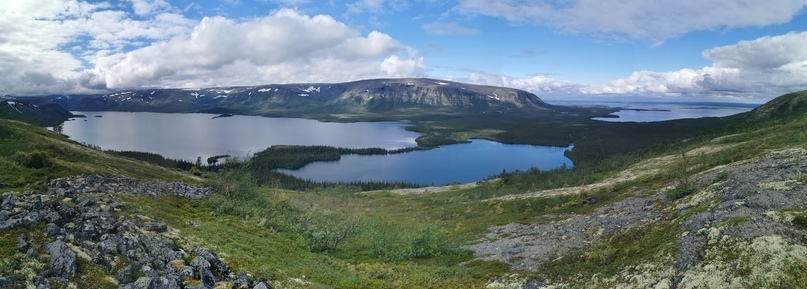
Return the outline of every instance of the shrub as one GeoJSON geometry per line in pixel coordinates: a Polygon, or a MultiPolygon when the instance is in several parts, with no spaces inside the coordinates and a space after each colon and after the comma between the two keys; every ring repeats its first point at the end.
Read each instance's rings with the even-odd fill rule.
{"type": "Polygon", "coordinates": [[[370,250],[372,257],[388,261],[399,261],[420,258],[427,258],[434,257],[456,253],[457,246],[448,242],[444,232],[438,225],[432,224],[420,224],[409,226],[396,225],[380,220],[367,227],[366,237],[370,242],[370,250]]]}
{"type": "Polygon", "coordinates": [[[697,192],[698,188],[693,184],[689,182],[682,181],[674,188],[666,193],[666,197],[671,200],[676,200],[687,196],[697,192]]]}
{"type": "Polygon", "coordinates": [[[46,168],[52,168],[56,166],[55,160],[48,151],[36,150],[35,151],[28,153],[21,151],[17,151],[13,157],[13,161],[17,164],[24,167],[37,169],[46,168]]]}

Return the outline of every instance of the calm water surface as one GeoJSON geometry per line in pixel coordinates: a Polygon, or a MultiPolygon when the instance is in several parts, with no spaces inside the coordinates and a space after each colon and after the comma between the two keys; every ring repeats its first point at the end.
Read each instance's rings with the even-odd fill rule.
{"type": "Polygon", "coordinates": [[[608,106],[616,106],[626,108],[628,110],[621,110],[612,114],[619,118],[593,118],[596,120],[615,122],[648,122],[663,121],[677,119],[689,119],[707,117],[724,117],[749,111],[758,105],[752,104],[689,104],[685,103],[669,104],[648,103],[632,104],[621,104],[609,103],[608,106]]]}
{"type": "Polygon", "coordinates": [[[323,162],[311,163],[298,170],[283,170],[281,171],[305,179],[311,179],[319,181],[368,181],[372,180],[391,181],[405,181],[431,185],[447,184],[453,182],[465,183],[481,180],[493,174],[499,174],[504,168],[508,171],[517,170],[527,170],[533,167],[543,170],[553,169],[563,166],[572,167],[572,162],[563,155],[568,148],[525,145],[510,145],[484,140],[474,140],[469,144],[459,144],[449,145],[426,151],[419,151],[390,155],[347,155],[335,162],[323,162]]]}
{"type": "MultiPolygon", "coordinates": [[[[409,124],[397,122],[349,123],[325,123],[312,120],[288,118],[270,118],[254,116],[240,116],[212,119],[213,114],[171,114],[135,112],[74,112],[88,117],[65,122],[63,132],[73,140],[99,146],[103,149],[141,151],[156,153],[171,158],[195,161],[198,156],[204,160],[210,156],[226,154],[241,157],[263,150],[273,145],[323,145],[352,148],[378,147],[392,149],[417,146],[415,140],[420,134],[404,130],[409,124]]],[[[450,145],[426,151],[417,151],[400,154],[371,156],[346,155],[340,161],[312,163],[296,171],[283,171],[299,177],[321,181],[402,181],[423,184],[447,184],[451,182],[470,182],[479,180],[502,171],[525,170],[535,167],[542,169],[553,169],[564,165],[572,167],[571,161],[563,155],[565,148],[524,145],[509,145],[483,140],[474,140],[469,144],[450,145]]]]}
{"type": "Polygon", "coordinates": [[[65,123],[63,132],[73,140],[99,146],[104,149],[142,151],[155,153],[171,158],[195,161],[198,156],[204,160],[209,156],[228,154],[238,157],[244,157],[249,154],[264,150],[273,145],[325,145],[339,147],[357,148],[376,147],[392,149],[416,146],[415,140],[420,134],[403,129],[409,124],[396,122],[350,123],[324,123],[313,120],[289,118],[271,118],[255,116],[237,116],[213,119],[214,114],[196,114],[178,113],[174,114],[135,112],[78,112],[73,113],[86,115],[88,118],[79,118],[65,123]]]}

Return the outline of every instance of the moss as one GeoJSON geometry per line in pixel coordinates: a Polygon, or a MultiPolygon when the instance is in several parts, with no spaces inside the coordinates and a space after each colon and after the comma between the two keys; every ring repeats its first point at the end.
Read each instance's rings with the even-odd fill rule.
{"type": "Polygon", "coordinates": [[[734,226],[740,223],[750,220],[750,216],[740,216],[736,217],[732,217],[722,221],[720,225],[721,227],[726,226],[724,227],[729,227],[734,226]]]}

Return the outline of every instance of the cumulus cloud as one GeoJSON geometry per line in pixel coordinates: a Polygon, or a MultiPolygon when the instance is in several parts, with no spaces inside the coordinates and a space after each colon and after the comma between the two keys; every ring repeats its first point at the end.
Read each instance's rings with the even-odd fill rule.
{"type": "Polygon", "coordinates": [[[177,13],[162,0],[132,0],[128,2],[138,17],[119,9],[123,7],[77,1],[21,0],[0,5],[0,74],[0,93],[22,95],[57,93],[79,93],[143,87],[196,87],[226,85],[250,85],[270,83],[341,81],[378,77],[423,77],[428,69],[417,51],[402,44],[386,34],[376,31],[362,35],[357,30],[326,15],[307,16],[286,8],[264,17],[242,20],[213,17],[193,21],[177,13]]]}
{"type": "Polygon", "coordinates": [[[550,26],[564,33],[589,33],[612,37],[649,40],[655,42],[679,36],[691,31],[750,26],[762,26],[785,23],[789,21],[807,5],[804,0],[772,0],[768,1],[746,0],[714,0],[710,1],[694,0],[660,1],[632,0],[572,0],[564,1],[542,0],[529,1],[519,0],[460,0],[456,10],[466,14],[499,17],[515,24],[523,24],[532,23],[550,26]]]}
{"type": "Polygon", "coordinates": [[[384,77],[423,76],[426,70],[422,57],[417,56],[417,52],[403,45],[384,33],[373,31],[366,36],[327,15],[305,16],[293,10],[283,9],[271,15],[243,22],[235,21],[221,17],[204,18],[188,35],[183,35],[126,53],[102,56],[95,59],[96,73],[105,77],[108,87],[116,88],[150,86],[179,87],[196,87],[216,85],[245,85],[267,83],[311,82],[324,81],[347,81],[361,78],[384,77]]]}
{"type": "Polygon", "coordinates": [[[678,95],[726,95],[749,96],[763,95],[768,96],[799,90],[807,89],[807,49],[807,32],[792,32],[784,35],[764,37],[749,41],[742,41],[737,44],[712,48],[704,51],[702,56],[713,61],[711,66],[698,69],[684,69],[666,72],[638,71],[627,77],[615,80],[602,85],[586,87],[581,91],[593,94],[655,94],[678,95]]]}
{"type": "Polygon", "coordinates": [[[509,76],[501,74],[471,69],[463,69],[469,73],[469,78],[456,78],[452,76],[446,77],[447,80],[458,81],[481,85],[485,85],[507,87],[523,90],[538,94],[540,96],[546,94],[561,94],[566,95],[570,94],[574,95],[580,93],[580,88],[584,87],[583,85],[567,81],[555,79],[544,75],[538,75],[526,78],[509,76]]]}
{"type": "Polygon", "coordinates": [[[427,23],[422,25],[422,27],[428,34],[437,35],[469,36],[477,34],[479,32],[475,29],[466,27],[460,25],[455,22],[436,22],[434,23],[427,23]]]}

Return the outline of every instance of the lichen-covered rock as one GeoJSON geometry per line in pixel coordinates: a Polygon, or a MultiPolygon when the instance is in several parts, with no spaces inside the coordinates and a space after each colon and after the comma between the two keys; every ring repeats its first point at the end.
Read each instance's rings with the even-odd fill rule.
{"type": "Polygon", "coordinates": [[[46,250],[50,256],[48,263],[49,267],[49,276],[67,278],[74,276],[76,274],[77,264],[76,253],[71,250],[63,241],[58,240],[46,245],[46,250]]]}

